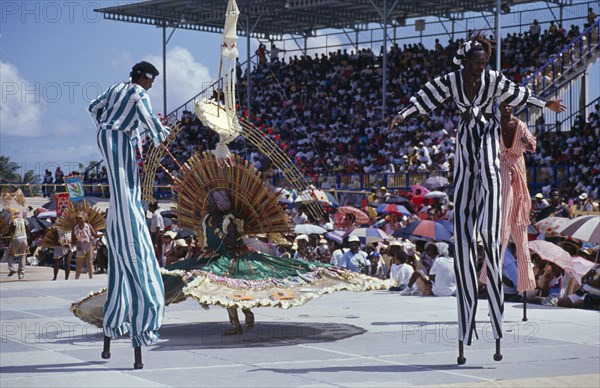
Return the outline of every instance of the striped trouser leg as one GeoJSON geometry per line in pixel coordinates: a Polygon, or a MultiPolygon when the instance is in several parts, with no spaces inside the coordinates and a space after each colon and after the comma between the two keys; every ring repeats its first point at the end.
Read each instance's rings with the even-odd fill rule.
{"type": "Polygon", "coordinates": [[[501,208],[500,204],[501,194],[498,154],[498,142],[495,136],[495,122],[491,121],[486,125],[461,123],[457,143],[455,173],[455,237],[456,251],[455,270],[458,292],[458,338],[470,345],[475,331],[475,317],[477,309],[477,275],[475,270],[477,234],[481,235],[486,256],[487,280],[493,331],[496,338],[501,338],[503,303],[503,294],[501,284],[501,272],[499,234],[501,208]]]}
{"type": "Polygon", "coordinates": [[[465,145],[461,144],[459,139],[457,146],[455,172],[455,188],[454,199],[456,212],[454,220],[455,232],[454,236],[455,240],[456,259],[454,265],[457,282],[458,326],[458,337],[460,341],[467,341],[467,345],[471,343],[475,322],[475,315],[477,307],[477,282],[475,266],[477,237],[475,229],[476,219],[476,204],[474,200],[478,184],[478,168],[471,163],[472,154],[467,150],[465,145]]]}
{"type": "Polygon", "coordinates": [[[528,240],[527,225],[515,225],[513,227],[512,236],[515,243],[517,266],[517,290],[520,294],[525,291],[530,291],[535,289],[536,287],[535,277],[533,271],[533,266],[531,262],[529,249],[528,246],[528,240]]]}
{"type": "Polygon", "coordinates": [[[477,197],[478,205],[478,220],[477,224],[483,243],[486,259],[488,300],[493,333],[495,338],[502,338],[502,330],[504,303],[504,296],[502,284],[502,261],[500,257],[501,244],[500,239],[501,207],[502,197],[499,158],[499,147],[495,122],[490,120],[483,133],[479,156],[481,184],[477,197]]]}
{"type": "Polygon", "coordinates": [[[141,189],[133,149],[128,135],[121,131],[102,130],[98,131],[98,144],[107,165],[111,198],[106,225],[106,235],[109,253],[109,279],[106,304],[105,302],[103,330],[107,336],[118,336],[130,330],[133,346],[152,343],[158,336],[157,332],[161,325],[164,313],[164,288],[146,222],[145,215],[141,201],[141,189]]]}

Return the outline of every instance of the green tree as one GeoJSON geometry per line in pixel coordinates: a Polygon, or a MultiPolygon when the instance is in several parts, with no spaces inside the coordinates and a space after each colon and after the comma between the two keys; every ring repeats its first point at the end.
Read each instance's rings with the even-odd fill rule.
{"type": "Polygon", "coordinates": [[[39,186],[29,186],[41,182],[40,177],[32,170],[26,171],[22,177],[18,172],[21,167],[15,162],[11,162],[9,157],[0,155],[0,182],[3,186],[2,189],[7,189],[10,193],[20,188],[26,196],[36,196],[41,194],[41,190],[39,186]],[[6,185],[9,183],[14,183],[11,185],[6,185]]]}

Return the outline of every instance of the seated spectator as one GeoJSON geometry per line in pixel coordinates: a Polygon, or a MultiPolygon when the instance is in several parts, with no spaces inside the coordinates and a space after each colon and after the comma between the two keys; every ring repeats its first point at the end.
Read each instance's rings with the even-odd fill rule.
{"type": "Polygon", "coordinates": [[[448,244],[444,242],[438,242],[436,245],[438,249],[438,254],[433,263],[429,273],[432,284],[432,293],[436,296],[455,296],[457,288],[454,267],[454,258],[449,255],[448,244]]]}
{"type": "Polygon", "coordinates": [[[407,255],[399,241],[391,241],[389,249],[393,259],[393,263],[390,268],[390,279],[396,284],[388,289],[391,291],[403,291],[408,288],[408,283],[414,271],[411,265],[407,263],[407,255]]]}

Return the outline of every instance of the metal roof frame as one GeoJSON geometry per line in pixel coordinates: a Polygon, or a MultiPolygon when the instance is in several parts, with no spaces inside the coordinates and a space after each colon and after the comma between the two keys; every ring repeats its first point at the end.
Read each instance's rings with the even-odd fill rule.
{"type": "MultiPolygon", "coordinates": [[[[243,26],[239,31],[240,35],[246,35],[249,30],[252,37],[273,40],[280,40],[282,35],[287,34],[302,36],[321,29],[364,29],[369,23],[383,23],[383,7],[387,8],[388,20],[403,20],[435,16],[448,19],[462,19],[467,12],[494,12],[498,0],[236,0],[241,13],[240,22],[243,26]]],[[[123,5],[97,9],[95,11],[103,14],[104,19],[159,26],[218,33],[222,33],[227,0],[150,0],[123,5]]],[[[538,2],[531,0],[502,0],[502,4],[513,5],[538,2]]]]}

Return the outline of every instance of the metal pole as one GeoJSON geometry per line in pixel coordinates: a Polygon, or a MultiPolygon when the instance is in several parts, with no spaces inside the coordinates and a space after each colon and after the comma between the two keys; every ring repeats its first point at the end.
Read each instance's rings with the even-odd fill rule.
{"type": "Polygon", "coordinates": [[[497,72],[501,71],[501,34],[500,30],[501,30],[500,26],[501,4],[501,0],[496,0],[495,26],[496,51],[496,62],[495,67],[497,72]]]}
{"type": "Polygon", "coordinates": [[[381,118],[383,119],[386,115],[387,76],[387,23],[388,18],[387,0],[384,0],[383,5],[383,29],[384,33],[383,46],[383,59],[382,94],[382,107],[381,118]]]}
{"type": "Polygon", "coordinates": [[[247,106],[248,118],[250,121],[251,109],[251,83],[250,76],[251,70],[250,35],[251,31],[250,28],[250,24],[249,15],[246,18],[246,23],[247,45],[247,106]]]}
{"type": "Polygon", "coordinates": [[[166,119],[167,113],[168,115],[167,108],[167,82],[166,47],[166,25],[167,24],[163,23],[163,114],[166,119]]]}

